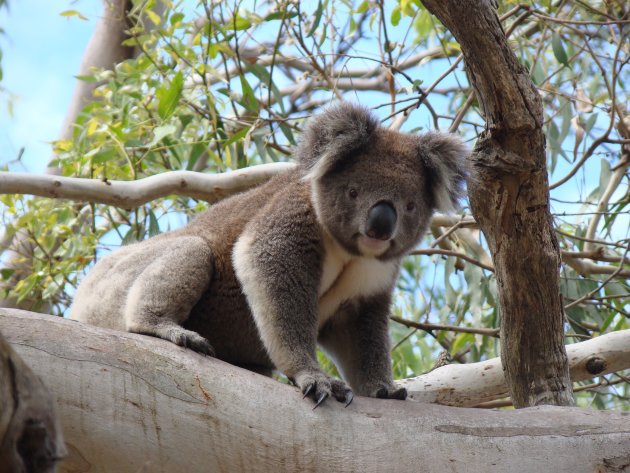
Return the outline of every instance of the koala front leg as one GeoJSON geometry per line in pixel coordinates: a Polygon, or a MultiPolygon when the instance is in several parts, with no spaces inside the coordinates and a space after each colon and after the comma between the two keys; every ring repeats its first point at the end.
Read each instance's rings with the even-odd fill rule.
{"type": "MultiPolygon", "coordinates": [[[[298,238],[295,234],[294,224],[283,227],[282,223],[274,222],[273,238],[256,238],[254,231],[244,234],[235,245],[233,258],[235,270],[245,293],[262,340],[274,365],[300,388],[305,397],[311,395],[316,402],[315,408],[330,396],[347,405],[352,401],[352,392],[344,382],[330,378],[320,368],[316,359],[318,320],[318,293],[321,252],[316,235],[309,235],[310,226],[298,227],[301,234],[298,238]]],[[[257,233],[265,230],[258,228],[257,233]]]]}
{"type": "Polygon", "coordinates": [[[214,356],[214,351],[208,340],[193,331],[185,329],[181,326],[189,316],[190,312],[210,283],[213,265],[212,255],[208,243],[199,237],[189,236],[178,236],[153,242],[152,254],[147,257],[155,258],[134,280],[127,295],[124,314],[126,329],[131,332],[156,336],[207,355],[214,356]]]}
{"type": "Polygon", "coordinates": [[[320,334],[319,343],[333,359],[342,376],[359,395],[372,397],[404,400],[407,396],[407,389],[396,386],[393,381],[388,330],[389,310],[391,295],[387,293],[366,298],[347,305],[329,321],[320,334]]]}

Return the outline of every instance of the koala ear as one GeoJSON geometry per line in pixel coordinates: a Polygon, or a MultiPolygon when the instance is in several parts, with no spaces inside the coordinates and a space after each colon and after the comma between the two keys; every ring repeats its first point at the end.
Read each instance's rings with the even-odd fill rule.
{"type": "Polygon", "coordinates": [[[451,134],[436,132],[429,132],[419,137],[419,155],[427,170],[430,195],[433,197],[433,207],[443,212],[449,212],[458,207],[460,199],[464,197],[464,184],[468,175],[466,158],[469,153],[468,148],[458,136],[451,134]]]}
{"type": "Polygon", "coordinates": [[[316,179],[321,177],[341,159],[366,145],[374,132],[379,126],[379,122],[374,116],[369,109],[352,103],[342,102],[328,109],[321,114],[310,119],[307,124],[295,154],[297,161],[306,171],[305,179],[316,179]]]}

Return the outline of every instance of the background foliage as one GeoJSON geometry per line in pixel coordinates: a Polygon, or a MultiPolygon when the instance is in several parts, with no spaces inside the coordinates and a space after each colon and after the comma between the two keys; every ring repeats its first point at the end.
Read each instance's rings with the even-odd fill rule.
{"type": "MultiPolygon", "coordinates": [[[[55,142],[53,165],[65,176],[132,180],[172,170],[220,172],[259,163],[289,160],[304,120],[337,99],[357,101],[374,108],[386,126],[411,131],[438,129],[458,132],[472,144],[485,127],[454,38],[415,0],[390,2],[338,0],[298,1],[168,1],[164,10],[155,1],[137,2],[131,10],[127,44],[136,53],[110,70],[95,70],[80,80],[98,82],[94,101],[86,105],[75,124],[72,138],[55,142]]],[[[528,70],[544,101],[552,209],[563,258],[561,290],[565,300],[567,343],[630,327],[629,209],[630,121],[627,109],[630,9],[625,1],[574,1],[502,2],[498,10],[517,57],[528,70]]],[[[471,362],[498,356],[498,338],[482,329],[497,328],[501,318],[495,309],[496,288],[484,240],[463,209],[460,225],[433,228],[418,254],[406,258],[398,285],[392,330],[396,377],[409,377],[429,370],[442,350],[455,362],[471,362]],[[445,255],[450,250],[468,256],[464,259],[445,255]]],[[[65,314],[78,282],[95,259],[115,248],[182,225],[208,203],[170,196],[131,210],[14,195],[0,196],[5,235],[0,250],[13,249],[29,264],[25,274],[6,264],[0,274],[5,283],[5,297],[30,304],[27,308],[65,314]],[[17,233],[25,233],[33,251],[10,245],[17,233]]],[[[622,372],[579,387],[579,403],[603,407],[628,408],[629,385],[622,372]]]]}

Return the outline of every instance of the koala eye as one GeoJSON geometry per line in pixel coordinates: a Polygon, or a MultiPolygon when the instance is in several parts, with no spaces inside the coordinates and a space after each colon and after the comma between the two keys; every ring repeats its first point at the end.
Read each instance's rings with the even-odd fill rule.
{"type": "Polygon", "coordinates": [[[356,199],[358,196],[358,191],[354,188],[350,188],[348,192],[349,197],[353,199],[356,199]]]}
{"type": "Polygon", "coordinates": [[[415,208],[415,203],[413,202],[408,202],[406,206],[406,210],[410,212],[414,210],[415,208]]]}

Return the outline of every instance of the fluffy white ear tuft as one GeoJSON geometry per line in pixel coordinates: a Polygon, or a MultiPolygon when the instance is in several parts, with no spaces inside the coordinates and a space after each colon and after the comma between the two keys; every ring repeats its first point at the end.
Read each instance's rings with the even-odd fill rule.
{"type": "Polygon", "coordinates": [[[469,149],[457,135],[432,131],[419,136],[419,154],[428,172],[428,180],[433,198],[433,207],[439,211],[448,213],[456,209],[464,195],[464,185],[468,174],[468,165],[466,159],[469,153],[469,149]]]}

